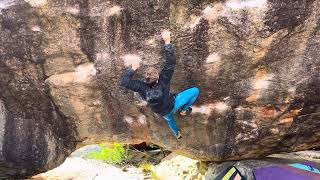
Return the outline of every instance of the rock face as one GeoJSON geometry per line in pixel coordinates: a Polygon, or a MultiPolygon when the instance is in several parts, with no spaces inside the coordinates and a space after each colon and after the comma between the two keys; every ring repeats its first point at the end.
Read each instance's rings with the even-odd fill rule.
{"type": "Polygon", "coordinates": [[[202,160],[220,161],[262,157],[272,153],[302,150],[320,146],[320,76],[320,0],[283,1],[279,0],[252,0],[202,1],[198,0],[169,1],[165,0],[157,1],[118,0],[112,1],[88,0],[8,0],[0,3],[0,59],[0,175],[5,176],[22,177],[41,172],[54,167],[61,163],[77,146],[104,141],[115,141],[127,143],[152,142],[178,153],[202,160]],[[135,54],[141,56],[144,64],[137,74],[138,79],[146,67],[153,66],[160,70],[164,61],[162,55],[162,43],[159,37],[160,29],[171,29],[178,58],[176,71],[172,81],[172,90],[178,92],[193,86],[198,86],[201,90],[201,95],[194,108],[192,116],[185,118],[176,117],[177,123],[182,130],[183,140],[177,141],[172,135],[165,121],[153,114],[143,101],[135,94],[119,86],[119,80],[125,69],[122,57],[127,54],[135,54]]]}

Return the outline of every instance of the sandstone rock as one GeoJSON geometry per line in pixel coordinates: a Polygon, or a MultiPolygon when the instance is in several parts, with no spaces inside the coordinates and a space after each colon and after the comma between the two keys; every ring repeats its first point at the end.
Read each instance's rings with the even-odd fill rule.
{"type": "Polygon", "coordinates": [[[79,157],[68,157],[64,163],[60,166],[54,169],[42,174],[32,177],[32,180],[42,180],[46,179],[55,180],[71,180],[69,179],[77,180],[81,180],[94,179],[98,180],[113,179],[119,179],[140,180],[144,179],[143,173],[138,171],[140,169],[134,168],[128,172],[124,172],[119,168],[102,162],[84,159],[79,157]]]}
{"type": "Polygon", "coordinates": [[[178,153],[202,160],[220,161],[262,157],[273,153],[303,150],[320,146],[319,68],[320,62],[320,0],[297,1],[263,0],[259,1],[253,0],[238,1],[232,0],[217,2],[205,1],[150,1],[146,2],[129,0],[114,1],[82,0],[76,1],[48,0],[36,1],[8,0],[0,3],[0,121],[1,175],[19,177],[33,174],[47,170],[61,163],[77,146],[104,141],[115,141],[127,143],[152,142],[178,153]],[[182,130],[183,140],[177,141],[172,135],[165,121],[153,114],[135,94],[119,86],[119,80],[125,69],[122,57],[127,54],[135,54],[141,57],[143,65],[136,78],[150,65],[160,69],[163,63],[162,52],[162,43],[159,38],[159,31],[164,28],[172,29],[174,43],[177,51],[178,63],[172,83],[172,91],[179,92],[188,87],[197,86],[201,89],[201,95],[194,108],[191,116],[184,119],[176,117],[177,123],[182,130]]]}
{"type": "Polygon", "coordinates": [[[200,162],[196,160],[179,155],[172,153],[166,157],[167,158],[162,159],[161,163],[155,166],[155,172],[158,178],[158,179],[163,180],[169,179],[176,180],[182,180],[180,179],[189,180],[204,180],[204,172],[202,175],[200,172],[198,165],[200,162]]]}

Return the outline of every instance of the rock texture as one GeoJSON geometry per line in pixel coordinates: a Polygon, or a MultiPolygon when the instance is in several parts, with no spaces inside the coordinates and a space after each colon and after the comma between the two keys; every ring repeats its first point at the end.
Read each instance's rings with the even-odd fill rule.
{"type": "Polygon", "coordinates": [[[202,160],[220,161],[262,157],[272,153],[302,150],[320,146],[320,98],[319,94],[320,86],[319,68],[320,62],[320,0],[283,1],[279,0],[232,0],[211,2],[206,0],[158,1],[116,0],[110,1],[88,0],[8,0],[0,2],[0,141],[0,175],[21,177],[44,171],[60,164],[77,146],[104,141],[115,141],[127,143],[152,142],[178,153],[202,160]],[[159,33],[162,28],[171,28],[178,58],[178,64],[172,83],[172,90],[178,92],[188,87],[197,86],[201,89],[201,95],[195,106],[192,116],[185,118],[176,117],[178,125],[182,130],[183,140],[177,141],[172,135],[165,121],[153,114],[135,94],[119,86],[119,79],[126,68],[122,58],[126,54],[140,55],[144,63],[136,78],[150,65],[160,69],[163,63],[162,48],[159,33]]]}

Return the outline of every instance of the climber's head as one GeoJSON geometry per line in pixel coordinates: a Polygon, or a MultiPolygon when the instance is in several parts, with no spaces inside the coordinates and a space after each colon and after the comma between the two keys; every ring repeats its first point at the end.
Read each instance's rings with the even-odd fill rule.
{"type": "Polygon", "coordinates": [[[157,84],[157,82],[159,78],[159,73],[157,69],[153,67],[150,67],[146,69],[144,76],[147,83],[151,86],[153,86],[156,82],[157,84]]]}

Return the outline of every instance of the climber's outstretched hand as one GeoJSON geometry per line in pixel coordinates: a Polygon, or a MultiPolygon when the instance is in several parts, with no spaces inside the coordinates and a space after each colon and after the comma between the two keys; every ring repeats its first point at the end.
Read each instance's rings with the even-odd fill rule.
{"type": "Polygon", "coordinates": [[[164,40],[165,44],[170,44],[171,39],[170,34],[172,33],[168,30],[163,30],[161,33],[162,39],[164,40]]]}
{"type": "Polygon", "coordinates": [[[123,55],[124,62],[126,66],[130,66],[131,65],[133,70],[135,71],[136,70],[140,67],[141,58],[138,56],[133,54],[129,54],[124,56],[123,55]]]}
{"type": "Polygon", "coordinates": [[[140,62],[138,61],[132,63],[132,68],[134,71],[138,69],[139,67],[140,69],[140,62]]]}

